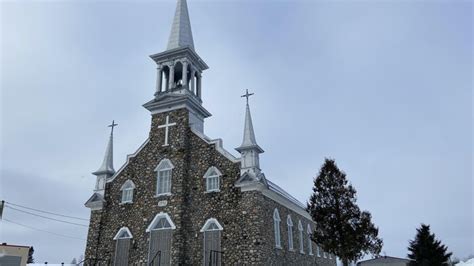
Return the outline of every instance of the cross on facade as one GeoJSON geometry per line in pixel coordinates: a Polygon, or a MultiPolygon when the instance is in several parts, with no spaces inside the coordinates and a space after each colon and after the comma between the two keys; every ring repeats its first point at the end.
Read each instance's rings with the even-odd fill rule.
{"type": "Polygon", "coordinates": [[[115,123],[114,120],[113,120],[111,125],[108,125],[108,127],[111,127],[111,135],[113,135],[113,131],[114,127],[118,125],[118,124],[115,123]]]}
{"type": "Polygon", "coordinates": [[[254,95],[254,93],[249,93],[248,89],[246,89],[246,94],[245,94],[240,97],[245,97],[246,99],[247,104],[248,104],[248,100],[250,96],[254,95]]]}
{"type": "Polygon", "coordinates": [[[169,127],[174,126],[177,124],[175,123],[170,123],[169,120],[169,115],[167,115],[166,118],[165,124],[161,125],[158,125],[158,128],[165,128],[165,143],[161,146],[166,146],[170,145],[168,143],[169,127]]]}

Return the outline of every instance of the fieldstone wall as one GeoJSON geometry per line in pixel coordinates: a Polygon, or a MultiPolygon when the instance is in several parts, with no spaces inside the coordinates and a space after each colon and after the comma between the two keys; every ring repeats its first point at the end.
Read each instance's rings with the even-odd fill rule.
{"type": "MultiPolygon", "coordinates": [[[[216,218],[224,228],[221,233],[222,261],[223,265],[335,265],[335,261],[316,257],[316,246],[313,247],[314,256],[299,253],[297,223],[301,217],[256,191],[242,192],[233,185],[240,173],[240,164],[231,161],[216,150],[213,144],[209,144],[193,133],[188,126],[188,112],[185,108],[164,113],[153,115],[152,120],[149,141],[114,180],[106,184],[105,204],[102,210],[92,211],[86,250],[86,258],[99,258],[113,262],[115,246],[113,238],[120,228],[124,226],[128,227],[133,235],[128,261],[132,265],[146,265],[148,258],[149,233],[144,232],[157,213],[163,212],[169,215],[176,226],[172,240],[172,265],[203,265],[203,235],[200,231],[206,221],[210,218],[216,218]],[[156,197],[156,175],[155,168],[164,157],[173,163],[171,195],[156,197]],[[220,192],[207,193],[204,175],[210,166],[216,166],[224,175],[220,178],[220,192]],[[281,229],[282,249],[275,249],[273,227],[273,211],[275,207],[279,208],[281,219],[281,229]],[[121,185],[130,178],[136,186],[133,197],[133,203],[121,204],[121,185]],[[287,251],[286,218],[287,213],[292,213],[294,228],[294,244],[296,251],[287,251]],[[165,130],[157,126],[165,123],[167,114],[170,122],[176,122],[175,126],[170,127],[169,138],[169,146],[163,146],[165,130]]],[[[304,223],[306,236],[306,221],[304,223]]]]}

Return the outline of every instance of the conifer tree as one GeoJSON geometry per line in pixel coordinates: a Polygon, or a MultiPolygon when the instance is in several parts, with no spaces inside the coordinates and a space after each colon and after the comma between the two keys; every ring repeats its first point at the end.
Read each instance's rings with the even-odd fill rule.
{"type": "Polygon", "coordinates": [[[27,263],[34,263],[34,257],[33,259],[34,250],[33,246],[31,246],[28,253],[27,263]]]}
{"type": "Polygon", "coordinates": [[[318,175],[314,181],[313,193],[310,198],[307,208],[316,224],[315,229],[312,236],[312,240],[327,252],[333,253],[340,258],[344,266],[360,258],[365,254],[372,254],[376,255],[380,253],[383,243],[378,236],[378,229],[371,221],[371,215],[369,212],[360,210],[356,203],[356,191],[352,185],[348,184],[345,173],[339,170],[334,160],[326,159],[322,166],[318,175]]]}
{"type": "Polygon", "coordinates": [[[417,229],[417,233],[414,240],[410,241],[408,249],[410,253],[407,258],[411,259],[410,266],[449,266],[449,259],[452,253],[447,253],[447,247],[440,242],[439,240],[435,239],[435,235],[430,233],[430,225],[421,224],[421,227],[417,229]]]}

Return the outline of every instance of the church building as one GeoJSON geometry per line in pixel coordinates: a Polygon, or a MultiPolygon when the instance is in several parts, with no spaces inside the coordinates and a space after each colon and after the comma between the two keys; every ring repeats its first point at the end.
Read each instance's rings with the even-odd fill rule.
{"type": "Polygon", "coordinates": [[[268,179],[260,168],[259,157],[264,151],[257,143],[251,117],[248,90],[244,95],[246,102],[242,144],[236,149],[240,156],[236,158],[222,147],[222,140],[209,138],[204,133],[204,120],[212,115],[203,107],[202,90],[202,72],[209,68],[195,50],[186,0],[178,0],[166,51],[150,56],[157,65],[156,90],[151,100],[143,105],[151,113],[151,124],[149,136],[136,151],[128,156],[124,165],[115,172],[113,165],[113,129],[117,124],[113,123],[103,162],[99,169],[93,173],[97,178],[95,189],[85,206],[92,209],[86,247],[86,265],[297,265],[336,265],[336,258],[319,248],[310,238],[314,224],[304,205],[268,179]]]}

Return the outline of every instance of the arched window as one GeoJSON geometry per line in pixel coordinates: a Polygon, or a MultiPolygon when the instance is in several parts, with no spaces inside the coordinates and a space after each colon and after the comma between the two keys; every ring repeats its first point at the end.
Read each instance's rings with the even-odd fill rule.
{"type": "Polygon", "coordinates": [[[277,248],[281,248],[281,242],[280,225],[280,221],[281,221],[279,213],[277,208],[275,208],[273,213],[274,229],[275,241],[275,245],[277,248]]]}
{"type": "Polygon", "coordinates": [[[172,236],[172,232],[176,227],[168,214],[161,212],[156,215],[146,230],[146,232],[150,232],[149,251],[149,265],[171,265],[171,254],[172,236]]]}
{"type": "Polygon", "coordinates": [[[288,236],[288,240],[289,250],[294,250],[293,241],[293,225],[292,220],[290,215],[288,215],[287,218],[287,222],[288,236]]]}
{"type": "Polygon", "coordinates": [[[310,224],[308,224],[307,227],[308,244],[308,253],[309,255],[313,255],[313,250],[311,236],[312,238],[312,230],[310,224]]]}
{"type": "Polygon", "coordinates": [[[131,240],[133,237],[130,231],[127,227],[122,227],[117,233],[113,239],[116,241],[116,245],[114,259],[114,265],[117,266],[128,266],[128,261],[130,245],[131,240]]]}
{"type": "Polygon", "coordinates": [[[206,180],[206,191],[209,192],[216,192],[220,191],[220,178],[222,175],[222,174],[216,167],[212,166],[206,172],[204,176],[204,177],[206,180]]]}
{"type": "Polygon", "coordinates": [[[157,196],[166,195],[171,195],[172,174],[172,170],[174,167],[170,160],[166,159],[162,159],[158,165],[155,169],[157,173],[157,185],[156,194],[157,196]]]}
{"type": "Polygon", "coordinates": [[[132,203],[133,201],[133,191],[135,187],[134,183],[130,180],[127,180],[122,186],[120,190],[122,191],[121,203],[132,203]]]}
{"type": "Polygon", "coordinates": [[[304,246],[303,231],[303,227],[300,219],[298,222],[299,239],[299,249],[300,253],[304,254],[304,246]]]}
{"type": "Polygon", "coordinates": [[[217,265],[215,266],[221,265],[221,253],[222,255],[221,246],[221,232],[223,228],[218,221],[214,218],[210,218],[205,222],[204,226],[199,230],[205,235],[203,236],[204,242],[204,248],[203,252],[204,256],[204,265],[217,265]]]}

